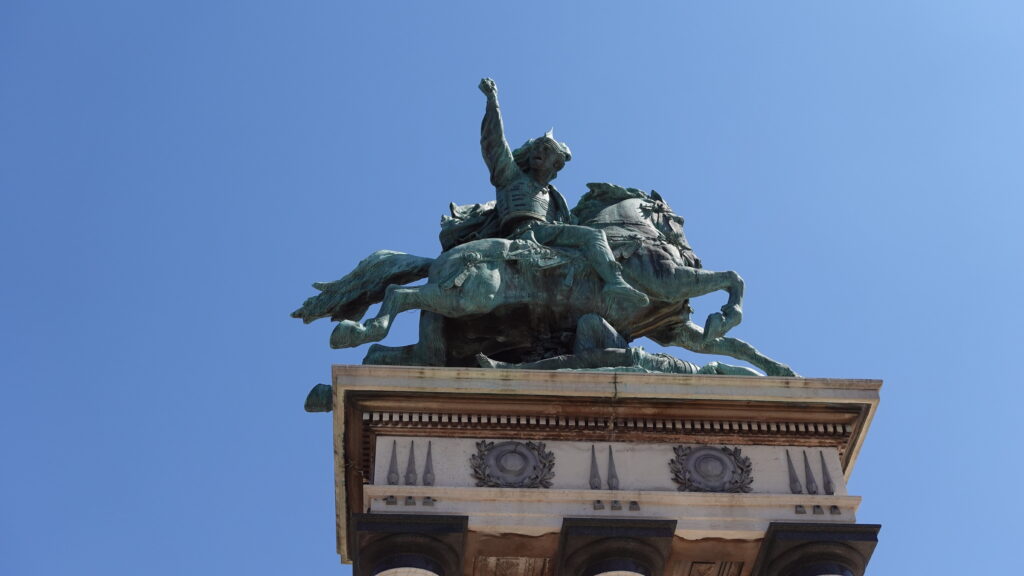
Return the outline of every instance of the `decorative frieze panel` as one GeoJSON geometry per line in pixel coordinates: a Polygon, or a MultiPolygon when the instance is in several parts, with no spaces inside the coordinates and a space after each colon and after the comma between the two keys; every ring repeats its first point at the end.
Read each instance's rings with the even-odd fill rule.
{"type": "Polygon", "coordinates": [[[503,438],[457,438],[378,436],[375,443],[373,475],[368,478],[373,485],[510,488],[607,491],[607,495],[593,494],[594,506],[631,508],[637,498],[621,492],[642,491],[829,495],[845,494],[838,451],[834,448],[808,450],[798,447],[747,445],[652,443],[600,443],[561,441],[544,442],[503,438]]]}

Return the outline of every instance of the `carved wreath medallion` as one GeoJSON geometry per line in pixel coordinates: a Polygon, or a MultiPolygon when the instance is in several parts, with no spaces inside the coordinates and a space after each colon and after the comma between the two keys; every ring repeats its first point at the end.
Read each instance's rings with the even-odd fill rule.
{"type": "Polygon", "coordinates": [[[676,456],[668,463],[679,491],[731,493],[751,492],[752,474],[752,466],[749,457],[742,456],[740,448],[700,446],[702,447],[674,446],[676,456]]]}
{"type": "Polygon", "coordinates": [[[477,454],[471,456],[472,475],[477,480],[476,485],[480,487],[525,488],[550,488],[553,476],[554,454],[546,450],[543,442],[529,442],[507,441],[498,443],[483,441],[477,441],[477,454]]]}

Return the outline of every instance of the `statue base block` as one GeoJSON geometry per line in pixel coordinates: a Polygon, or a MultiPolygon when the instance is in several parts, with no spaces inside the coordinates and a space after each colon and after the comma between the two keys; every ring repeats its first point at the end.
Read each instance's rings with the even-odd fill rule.
{"type": "Polygon", "coordinates": [[[846,484],[878,403],[881,381],[825,379],[375,366],[333,366],[333,392],[338,552],[344,562],[354,562],[356,575],[403,574],[543,576],[621,574],[745,576],[801,574],[862,574],[874,547],[879,526],[855,524],[860,497],[848,494],[846,484]]]}

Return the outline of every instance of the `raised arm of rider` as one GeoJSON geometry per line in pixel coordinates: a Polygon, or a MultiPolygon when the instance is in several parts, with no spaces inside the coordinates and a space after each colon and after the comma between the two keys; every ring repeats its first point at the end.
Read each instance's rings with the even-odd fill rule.
{"type": "Polygon", "coordinates": [[[481,127],[481,149],[484,160],[490,171],[492,185],[499,187],[504,186],[521,173],[513,158],[510,148],[505,138],[502,119],[497,99],[496,86],[488,79],[483,79],[480,85],[481,90],[487,95],[487,103],[481,127]]]}

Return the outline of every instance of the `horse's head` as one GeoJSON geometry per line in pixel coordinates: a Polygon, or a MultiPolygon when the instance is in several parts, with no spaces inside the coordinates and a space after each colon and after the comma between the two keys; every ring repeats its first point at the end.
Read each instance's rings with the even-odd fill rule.
{"type": "Polygon", "coordinates": [[[684,233],[684,219],[675,213],[656,191],[652,190],[651,195],[641,202],[640,210],[643,215],[661,235],[663,239],[679,248],[689,250],[689,246],[684,233]]]}
{"type": "Polygon", "coordinates": [[[673,211],[657,192],[652,191],[650,195],[639,189],[623,187],[606,183],[587,183],[589,192],[583,196],[578,204],[572,211],[581,224],[606,229],[611,226],[621,227],[651,237],[656,237],[684,251],[691,251],[684,233],[684,219],[673,211]]]}

